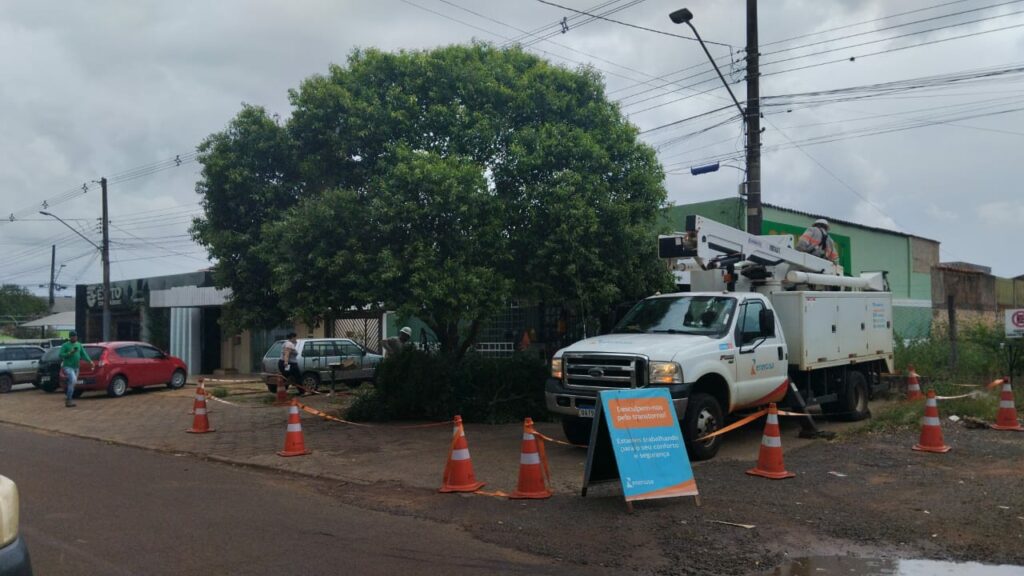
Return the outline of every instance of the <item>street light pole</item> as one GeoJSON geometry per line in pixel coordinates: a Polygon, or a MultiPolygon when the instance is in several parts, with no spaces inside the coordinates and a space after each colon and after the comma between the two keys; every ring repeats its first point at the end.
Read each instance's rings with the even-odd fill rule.
{"type": "MultiPolygon", "coordinates": [[[[108,244],[107,234],[104,234],[104,242],[102,247],[81,233],[58,216],[46,211],[40,211],[39,214],[53,218],[62,224],[95,248],[100,251],[103,257],[103,281],[104,303],[103,332],[103,341],[109,341],[110,323],[109,300],[110,285],[109,274],[109,261],[106,248],[108,244]]],[[[105,189],[105,179],[102,180],[104,191],[105,189]]],[[[106,216],[106,210],[104,209],[104,216],[106,216]]],[[[104,232],[106,232],[106,226],[104,226],[104,232]]],[[[107,206],[104,201],[104,208],[107,206]]]]}
{"type": "Polygon", "coordinates": [[[760,153],[759,70],[757,26],[757,0],[747,0],[747,109],[741,106],[732,90],[691,21],[694,15],[686,7],[673,12],[669,16],[673,23],[688,25],[699,42],[744,120],[747,134],[746,159],[747,233],[761,235],[762,223],[760,153]]]}
{"type": "Polygon", "coordinates": [[[109,238],[107,188],[107,179],[103,176],[100,180],[102,192],[102,244],[103,280],[103,312],[102,323],[103,341],[107,342],[111,341],[110,283],[109,238]]]}

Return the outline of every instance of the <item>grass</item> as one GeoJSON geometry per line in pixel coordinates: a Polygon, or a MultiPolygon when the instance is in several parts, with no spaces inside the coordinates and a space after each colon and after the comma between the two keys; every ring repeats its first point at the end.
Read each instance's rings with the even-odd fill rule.
{"type": "MultiPolygon", "coordinates": [[[[938,381],[923,389],[926,394],[928,389],[934,389],[937,396],[958,396],[978,391],[978,396],[949,400],[938,400],[940,418],[944,419],[951,415],[976,418],[988,422],[994,422],[998,410],[999,396],[999,389],[987,390],[983,387],[973,387],[959,386],[952,382],[938,381]]],[[[891,432],[919,427],[924,411],[925,399],[909,402],[903,401],[875,413],[868,424],[863,430],[867,432],[891,432]]],[[[1016,393],[1016,400],[1018,411],[1024,408],[1024,393],[1016,393]]]]}
{"type": "Polygon", "coordinates": [[[224,398],[228,396],[229,392],[227,388],[223,387],[215,387],[209,392],[215,397],[220,398],[224,398]]]}

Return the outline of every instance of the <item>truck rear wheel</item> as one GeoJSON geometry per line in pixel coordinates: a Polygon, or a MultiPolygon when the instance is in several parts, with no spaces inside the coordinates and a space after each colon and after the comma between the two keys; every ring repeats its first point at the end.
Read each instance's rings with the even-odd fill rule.
{"type": "Polygon", "coordinates": [[[583,418],[572,416],[562,416],[562,426],[565,436],[570,443],[580,445],[588,445],[589,443],[593,419],[589,418],[583,418]]]}
{"type": "Polygon", "coordinates": [[[863,372],[852,370],[847,371],[844,385],[840,391],[838,400],[823,407],[830,416],[838,420],[849,421],[859,421],[870,417],[871,415],[868,403],[869,395],[867,380],[863,372]]]}
{"type": "Polygon", "coordinates": [[[724,423],[724,419],[721,407],[718,401],[714,396],[704,393],[697,393],[690,396],[683,421],[680,423],[690,459],[694,461],[706,460],[715,456],[721,446],[722,436],[717,436],[709,440],[699,441],[697,439],[721,428],[724,423]]]}

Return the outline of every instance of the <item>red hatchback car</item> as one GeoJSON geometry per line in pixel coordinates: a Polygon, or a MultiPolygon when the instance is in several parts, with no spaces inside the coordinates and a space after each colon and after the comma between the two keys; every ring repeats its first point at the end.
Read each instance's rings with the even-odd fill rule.
{"type": "MultiPolygon", "coordinates": [[[[80,370],[74,392],[76,399],[82,392],[103,390],[111,397],[122,397],[129,388],[138,388],[155,385],[165,385],[173,389],[181,388],[186,383],[187,367],[181,359],[167,354],[153,346],[143,342],[104,342],[84,344],[84,349],[96,365],[91,366],[86,362],[80,363],[80,370]]],[[[60,377],[62,389],[67,385],[62,371],[60,377]]]]}

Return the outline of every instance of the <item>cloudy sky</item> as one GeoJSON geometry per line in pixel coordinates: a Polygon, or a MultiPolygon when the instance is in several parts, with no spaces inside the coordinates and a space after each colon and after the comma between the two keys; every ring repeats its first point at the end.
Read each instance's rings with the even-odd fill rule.
{"type": "MultiPolygon", "coordinates": [[[[420,49],[475,40],[505,45],[515,40],[545,59],[572,68],[588,64],[603,73],[609,94],[659,151],[671,202],[684,203],[734,196],[743,172],[729,169],[694,178],[688,167],[716,160],[742,167],[743,132],[728,97],[696,42],[676,36],[690,31],[669,22],[668,13],[685,5],[740,99],[744,99],[745,10],[740,0],[552,0],[563,8],[536,0],[221,0],[217,2],[4,0],[0,5],[0,214],[0,282],[36,286],[48,282],[50,246],[56,243],[60,283],[100,282],[99,254],[87,241],[37,211],[47,209],[99,244],[100,176],[109,180],[113,280],[200,270],[208,265],[204,252],[186,235],[190,218],[197,214],[195,146],[208,134],[222,129],[244,102],[262,105],[285,119],[290,113],[286,90],[344,58],[353,48],[420,49]],[[620,21],[592,19],[572,9],[620,21]]],[[[764,106],[763,198],[766,202],[940,240],[943,260],[964,260],[988,266],[1003,277],[1024,274],[1020,250],[1024,209],[1021,179],[1024,151],[1024,0],[922,0],[884,1],[762,0],[760,24],[764,106]]]]}

